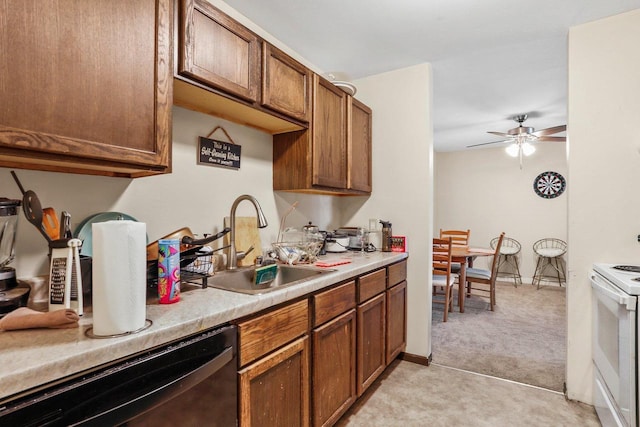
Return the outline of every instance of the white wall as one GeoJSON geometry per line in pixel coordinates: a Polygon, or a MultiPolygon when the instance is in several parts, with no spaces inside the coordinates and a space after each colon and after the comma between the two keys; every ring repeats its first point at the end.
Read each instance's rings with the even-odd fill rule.
{"type": "MultiPolygon", "coordinates": [[[[538,239],[550,237],[567,240],[567,192],[553,199],[543,199],[533,191],[533,182],[540,173],[547,171],[556,171],[564,176],[570,189],[571,183],[567,176],[566,143],[536,143],[536,153],[523,159],[523,169],[519,168],[519,161],[507,155],[504,150],[505,144],[498,144],[495,148],[435,153],[435,191],[434,206],[435,212],[434,229],[437,234],[440,229],[471,229],[470,242],[472,246],[489,247],[490,240],[504,231],[506,235],[519,241],[522,246],[519,262],[524,282],[530,282],[534,272],[536,259],[532,247],[538,239]]],[[[487,263],[491,259],[485,258],[476,262],[487,263]]]]}
{"type": "MultiPolygon", "coordinates": [[[[224,217],[229,215],[232,202],[238,196],[245,193],[253,195],[259,200],[270,226],[260,231],[263,247],[276,240],[281,218],[293,202],[298,201],[298,208],[287,217],[286,226],[300,227],[310,220],[324,228],[338,227],[342,222],[335,198],[328,196],[315,196],[272,192],[272,135],[175,106],[173,111],[173,170],[172,174],[133,179],[102,177],[23,170],[15,170],[24,186],[35,191],[44,207],[53,206],[59,214],[64,209],[72,214],[72,230],[86,217],[99,212],[112,211],[124,212],[147,224],[148,236],[151,242],[181,227],[189,227],[194,234],[211,233],[222,229],[224,217]],[[222,125],[242,150],[241,169],[235,170],[197,164],[198,136],[207,136],[216,125],[222,125]]],[[[11,265],[17,270],[18,278],[44,274],[48,271],[47,243],[20,212],[18,231],[17,258],[11,265]]],[[[0,196],[21,199],[20,191],[9,174],[10,169],[0,168],[0,196]]],[[[238,209],[238,215],[254,216],[255,212],[249,202],[242,202],[238,209]]],[[[214,137],[225,140],[225,135],[216,133],[214,137]]]]}
{"type": "Polygon", "coordinates": [[[588,278],[589,270],[593,262],[629,263],[637,265],[640,261],[640,246],[635,238],[640,232],[640,199],[639,195],[640,175],[640,140],[637,121],[640,116],[640,9],[572,28],[569,34],[569,87],[568,110],[570,188],[568,210],[569,255],[568,318],[568,348],[567,384],[569,398],[592,402],[591,321],[591,290],[588,278]]]}
{"type": "Polygon", "coordinates": [[[433,188],[432,155],[433,137],[431,115],[432,108],[431,67],[427,63],[361,79],[354,82],[358,88],[357,97],[373,109],[373,192],[369,198],[342,198],[341,203],[345,224],[367,226],[369,217],[392,221],[393,235],[406,235],[409,254],[408,271],[408,333],[407,352],[423,356],[430,355],[431,314],[430,273],[430,243],[432,236],[432,206],[433,188]]]}

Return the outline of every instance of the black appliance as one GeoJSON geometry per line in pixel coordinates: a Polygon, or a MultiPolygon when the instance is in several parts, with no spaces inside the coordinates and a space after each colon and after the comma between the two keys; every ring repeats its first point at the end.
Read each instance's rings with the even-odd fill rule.
{"type": "Polygon", "coordinates": [[[27,306],[30,289],[29,285],[17,282],[15,269],[9,266],[15,256],[15,247],[18,218],[18,209],[21,204],[21,200],[14,200],[3,197],[0,197],[0,317],[22,306],[27,306]]]}
{"type": "Polygon", "coordinates": [[[68,426],[72,425],[109,426],[225,426],[237,426],[237,329],[234,325],[207,331],[136,355],[51,386],[0,403],[0,426],[68,426]]]}

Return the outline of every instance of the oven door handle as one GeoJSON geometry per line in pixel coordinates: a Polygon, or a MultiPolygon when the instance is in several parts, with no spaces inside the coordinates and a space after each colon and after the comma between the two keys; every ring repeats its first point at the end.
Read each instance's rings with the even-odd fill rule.
{"type": "MultiPolygon", "coordinates": [[[[72,425],[74,426],[87,424],[92,425],[118,425],[130,419],[136,415],[160,405],[164,402],[168,401],[195,386],[218,371],[233,360],[233,347],[228,347],[214,358],[206,363],[195,369],[182,375],[171,382],[160,382],[150,391],[136,397],[133,389],[131,398],[126,402],[122,404],[111,408],[95,416],[72,425]]],[[[109,393],[105,392],[102,397],[104,399],[109,399],[109,393]]]]}
{"type": "Polygon", "coordinates": [[[628,311],[636,311],[636,297],[629,295],[610,284],[595,273],[592,272],[590,276],[591,286],[598,293],[614,301],[619,305],[625,306],[628,311]]]}

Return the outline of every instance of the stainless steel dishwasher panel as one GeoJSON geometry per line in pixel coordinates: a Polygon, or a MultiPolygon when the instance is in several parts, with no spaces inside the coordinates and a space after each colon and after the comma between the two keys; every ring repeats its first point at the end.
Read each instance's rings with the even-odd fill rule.
{"type": "Polygon", "coordinates": [[[235,326],[228,326],[201,333],[137,355],[85,374],[76,376],[55,386],[41,389],[0,405],[0,425],[74,426],[79,425],[104,426],[196,426],[235,427],[237,423],[237,330],[235,326]]]}

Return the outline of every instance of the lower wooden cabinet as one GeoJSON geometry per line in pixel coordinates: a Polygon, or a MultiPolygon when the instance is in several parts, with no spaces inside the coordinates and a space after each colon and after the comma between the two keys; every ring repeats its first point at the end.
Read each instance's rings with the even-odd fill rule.
{"type": "Polygon", "coordinates": [[[357,306],[357,322],[358,326],[357,339],[357,350],[358,354],[357,367],[357,393],[359,397],[384,370],[386,366],[385,339],[385,335],[386,297],[384,292],[357,306]]]}
{"type": "Polygon", "coordinates": [[[302,426],[326,427],[334,425],[398,355],[405,350],[407,325],[406,320],[407,296],[406,261],[384,268],[380,268],[293,302],[237,322],[239,334],[239,427],[302,426]]]}
{"type": "Polygon", "coordinates": [[[407,321],[406,319],[407,297],[407,282],[403,281],[386,291],[387,298],[386,333],[386,364],[389,365],[399,354],[405,350],[406,346],[407,321]]]}
{"type": "Polygon", "coordinates": [[[340,417],[356,400],[356,311],[352,309],[347,312],[313,331],[312,388],[313,426],[332,426],[340,417]]]}
{"type": "Polygon", "coordinates": [[[239,415],[240,427],[256,427],[309,426],[309,338],[305,336],[270,354],[239,371],[239,386],[240,390],[239,415]]]}

